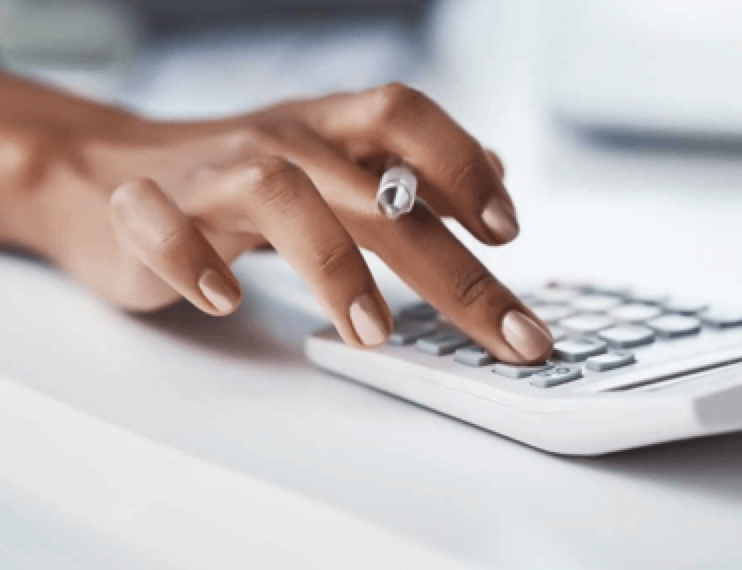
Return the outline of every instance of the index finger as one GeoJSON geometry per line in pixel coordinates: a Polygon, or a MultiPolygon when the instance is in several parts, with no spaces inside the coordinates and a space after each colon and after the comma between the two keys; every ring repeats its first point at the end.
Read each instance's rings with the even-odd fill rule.
{"type": "Polygon", "coordinates": [[[411,213],[387,224],[383,231],[375,235],[373,249],[398,275],[431,304],[448,316],[454,324],[501,361],[525,364],[545,361],[550,355],[554,344],[548,328],[479,261],[455,237],[438,218],[419,204],[411,213]]]}

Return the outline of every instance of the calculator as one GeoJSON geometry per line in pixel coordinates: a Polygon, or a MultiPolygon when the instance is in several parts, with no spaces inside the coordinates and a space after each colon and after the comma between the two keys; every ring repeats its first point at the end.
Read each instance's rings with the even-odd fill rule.
{"type": "Polygon", "coordinates": [[[346,346],[331,327],[308,336],[304,348],[310,360],[318,367],[490,431],[546,451],[570,455],[596,455],[663,442],[742,430],[742,307],[723,307],[655,292],[560,281],[553,281],[518,296],[550,327],[555,343],[552,359],[539,366],[520,366],[499,362],[455,328],[431,306],[421,301],[402,308],[395,316],[395,329],[386,345],[372,352],[346,346]]]}

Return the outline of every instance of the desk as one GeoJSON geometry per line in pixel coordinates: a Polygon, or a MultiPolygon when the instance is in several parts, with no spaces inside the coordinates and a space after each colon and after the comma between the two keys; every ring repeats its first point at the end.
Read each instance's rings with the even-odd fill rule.
{"type": "MultiPolygon", "coordinates": [[[[489,568],[742,568],[739,538],[742,528],[742,434],[672,444],[595,459],[572,459],[549,455],[308,367],[296,345],[308,323],[304,319],[284,320],[284,336],[266,335],[264,324],[273,309],[266,304],[251,309],[250,302],[226,320],[209,318],[183,304],[155,316],[134,318],[111,310],[53,271],[20,258],[0,258],[0,296],[6,300],[0,337],[3,370],[19,382],[157,442],[329,504],[395,532],[489,568]]],[[[592,197],[588,205],[578,188],[567,194],[555,189],[522,208],[525,232],[513,248],[480,251],[505,276],[536,277],[563,269],[585,273],[592,267],[601,279],[658,277],[686,292],[705,291],[721,296],[742,282],[742,261],[737,251],[742,237],[740,196],[726,195],[723,209],[703,195],[677,195],[671,202],[655,192],[629,202],[609,193],[592,197]],[[600,235],[600,246],[583,237],[600,235]],[[583,247],[576,258],[565,253],[583,247]]],[[[237,263],[237,273],[247,279],[249,258],[237,263]]]]}

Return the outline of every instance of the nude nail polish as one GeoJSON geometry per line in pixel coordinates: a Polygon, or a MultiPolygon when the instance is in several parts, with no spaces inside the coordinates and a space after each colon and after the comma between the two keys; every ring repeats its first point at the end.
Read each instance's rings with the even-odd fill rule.
{"type": "Polygon", "coordinates": [[[483,210],[481,216],[483,221],[493,234],[498,241],[504,242],[508,242],[515,238],[519,232],[519,228],[515,217],[508,207],[504,206],[498,198],[492,198],[486,205],[483,210]]]}
{"type": "Polygon", "coordinates": [[[350,319],[357,334],[362,343],[367,346],[376,346],[385,342],[390,332],[382,311],[377,302],[370,294],[362,294],[357,297],[350,306],[349,313],[350,319]]]}
{"type": "Polygon", "coordinates": [[[240,292],[218,272],[212,269],[207,269],[201,276],[198,283],[199,287],[203,294],[216,309],[223,313],[228,313],[234,310],[239,302],[240,296],[240,292]]]}
{"type": "Polygon", "coordinates": [[[502,322],[502,331],[506,341],[516,352],[529,361],[536,360],[548,357],[553,344],[551,336],[531,319],[523,313],[514,309],[506,314],[502,322]]]}

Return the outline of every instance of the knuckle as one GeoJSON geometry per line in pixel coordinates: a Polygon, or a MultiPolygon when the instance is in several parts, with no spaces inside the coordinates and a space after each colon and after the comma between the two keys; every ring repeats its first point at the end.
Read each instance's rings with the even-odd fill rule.
{"type": "Polygon", "coordinates": [[[358,253],[356,248],[352,244],[346,243],[339,243],[328,247],[317,254],[317,265],[320,275],[325,278],[330,278],[334,276],[339,272],[354,266],[357,262],[358,258],[358,253]]]}
{"type": "Polygon", "coordinates": [[[481,171],[481,162],[477,156],[472,153],[468,153],[466,158],[462,164],[459,164],[451,179],[453,189],[459,189],[463,186],[467,186],[471,178],[481,171]]]}
{"type": "Polygon", "coordinates": [[[305,175],[297,166],[280,157],[269,156],[253,160],[248,163],[237,168],[234,174],[233,185],[238,199],[242,200],[242,195],[246,193],[248,200],[253,201],[257,200],[261,206],[275,206],[283,210],[288,208],[298,201],[301,194],[301,188],[305,182],[305,175]]]}
{"type": "Polygon", "coordinates": [[[476,269],[469,269],[460,271],[453,280],[453,293],[456,300],[462,307],[468,307],[492,294],[496,289],[497,280],[485,269],[481,267],[476,269]]]}
{"type": "Polygon", "coordinates": [[[241,156],[255,148],[261,138],[261,134],[258,128],[250,126],[242,126],[224,135],[223,143],[226,153],[233,156],[241,156]]]}
{"type": "Polygon", "coordinates": [[[0,171],[3,180],[10,187],[24,186],[41,174],[44,141],[42,137],[28,131],[17,131],[3,136],[0,142],[0,171]]]}
{"type": "Polygon", "coordinates": [[[375,94],[375,108],[377,120],[382,123],[387,123],[394,122],[402,114],[418,110],[425,107],[428,103],[428,98],[419,91],[399,82],[392,82],[377,88],[375,94]]]}
{"type": "Polygon", "coordinates": [[[135,209],[147,199],[156,189],[154,182],[146,178],[136,177],[125,182],[117,187],[110,196],[109,203],[114,215],[123,216],[135,209]]]}

